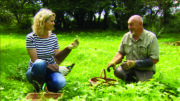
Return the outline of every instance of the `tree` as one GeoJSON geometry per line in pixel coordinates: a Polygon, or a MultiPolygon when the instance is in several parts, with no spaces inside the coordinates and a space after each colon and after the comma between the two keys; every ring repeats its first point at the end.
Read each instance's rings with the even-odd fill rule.
{"type": "Polygon", "coordinates": [[[173,4],[175,0],[90,0],[92,1],[86,0],[0,0],[0,10],[2,11],[0,14],[0,18],[3,19],[10,19],[7,17],[5,17],[3,13],[7,13],[13,14],[13,18],[15,18],[17,23],[22,26],[22,27],[27,26],[26,28],[28,28],[31,19],[36,13],[40,8],[46,8],[51,9],[54,13],[55,11],[56,15],[55,26],[56,30],[60,30],[77,29],[107,29],[109,26],[108,18],[114,18],[111,16],[115,16],[115,17],[117,24],[113,25],[113,26],[117,25],[117,29],[124,30],[122,29],[127,29],[127,21],[129,17],[135,14],[141,15],[142,16],[146,15],[146,23],[151,26],[151,23],[157,18],[159,13],[162,13],[161,22],[163,23],[160,25],[165,25],[169,23],[169,18],[172,16],[170,8],[177,5],[173,4]],[[157,9],[159,10],[154,10],[155,7],[159,8],[157,9]],[[110,16],[111,10],[113,14],[113,15],[110,16]],[[101,15],[103,11],[104,15],[101,15]],[[95,15],[97,14],[98,16],[95,15]]]}
{"type": "Polygon", "coordinates": [[[118,27],[117,25],[118,29],[127,29],[127,21],[129,17],[135,14],[142,15],[144,15],[145,14],[147,9],[146,10],[146,5],[144,5],[143,0],[127,0],[129,1],[125,0],[110,0],[112,1],[113,9],[112,9],[117,21],[118,27]]]}
{"type": "Polygon", "coordinates": [[[7,12],[12,13],[14,16],[17,22],[18,26],[22,28],[23,29],[30,28],[31,24],[31,21],[30,16],[31,18],[36,11],[38,11],[36,10],[40,8],[40,6],[37,1],[38,0],[6,0],[2,2],[3,1],[1,1],[3,4],[2,8],[7,12]]]}
{"type": "Polygon", "coordinates": [[[149,26],[150,25],[152,25],[155,20],[158,16],[161,18],[160,23],[161,27],[168,25],[169,21],[169,20],[172,16],[171,12],[172,14],[171,8],[174,7],[178,6],[180,4],[178,3],[173,3],[178,0],[145,0],[142,2],[144,2],[148,9],[149,13],[147,16],[149,26]],[[156,10],[152,10],[154,9],[156,8],[156,10]]]}

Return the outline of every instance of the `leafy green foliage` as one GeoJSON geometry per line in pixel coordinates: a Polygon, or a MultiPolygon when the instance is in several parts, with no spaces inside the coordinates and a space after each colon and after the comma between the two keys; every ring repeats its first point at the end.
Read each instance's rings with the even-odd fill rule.
{"type": "Polygon", "coordinates": [[[176,13],[175,13],[172,18],[172,19],[169,20],[169,24],[166,26],[166,30],[164,31],[168,32],[172,32],[175,33],[176,32],[180,32],[180,28],[179,30],[180,26],[180,11],[176,13]]]}
{"type": "MultiPolygon", "coordinates": [[[[62,49],[69,44],[74,40],[74,38],[78,37],[80,42],[80,46],[72,51],[62,64],[63,65],[68,65],[75,62],[75,66],[69,75],[64,78],[66,78],[67,84],[61,92],[63,92],[63,96],[60,100],[83,101],[95,100],[96,101],[117,101],[121,100],[132,101],[136,100],[151,101],[164,101],[168,100],[179,101],[180,91],[180,77],[179,73],[180,61],[179,55],[180,47],[169,44],[175,41],[179,40],[180,37],[176,34],[170,33],[164,34],[158,39],[160,48],[160,60],[156,66],[157,68],[156,73],[151,81],[147,82],[142,82],[136,83],[126,84],[122,81],[115,78],[112,71],[107,73],[107,78],[112,78],[118,80],[118,84],[111,86],[105,86],[101,84],[95,86],[91,86],[88,80],[94,77],[99,77],[101,72],[102,68],[106,68],[107,65],[111,60],[117,51],[122,37],[124,33],[120,32],[107,31],[105,32],[82,32],[60,33],[57,34],[59,41],[60,49],[62,49]]],[[[25,35],[18,35],[14,33],[13,34],[5,33],[1,33],[4,35],[0,35],[1,40],[0,57],[0,62],[1,66],[0,71],[0,75],[1,79],[0,84],[0,95],[1,101],[20,100],[24,100],[25,96],[29,93],[34,91],[33,86],[29,84],[25,77],[27,69],[29,58],[25,48],[25,35]]]]}
{"type": "MultiPolygon", "coordinates": [[[[33,17],[40,8],[46,8],[50,9],[54,12],[56,13],[55,28],[60,31],[64,30],[83,29],[118,29],[122,30],[127,29],[127,21],[129,17],[135,14],[142,15],[140,16],[146,15],[148,20],[147,23],[148,23],[148,27],[152,27],[152,25],[155,21],[154,19],[158,18],[158,14],[162,13],[161,18],[162,16],[161,22],[162,26],[170,24],[172,24],[173,23],[169,21],[169,19],[173,19],[172,14],[171,8],[179,6],[179,2],[175,3],[176,0],[121,0],[89,0],[91,1],[85,0],[0,0],[0,23],[5,22],[9,23],[7,27],[17,26],[15,28],[19,27],[19,30],[25,29],[29,29],[31,25],[30,19],[33,17]],[[117,23],[115,25],[114,23],[109,21],[112,17],[113,16],[114,16],[117,23]],[[155,11],[154,8],[159,8],[155,11]],[[12,16],[7,16],[10,15],[12,16]]],[[[171,31],[175,31],[178,32],[178,30],[173,30],[171,31]]]]}

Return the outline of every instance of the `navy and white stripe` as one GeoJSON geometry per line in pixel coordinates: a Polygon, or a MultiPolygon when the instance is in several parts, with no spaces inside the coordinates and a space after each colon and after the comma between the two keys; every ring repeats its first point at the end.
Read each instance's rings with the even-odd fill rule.
{"type": "MultiPolygon", "coordinates": [[[[41,38],[38,36],[36,35],[38,34],[30,33],[26,36],[26,48],[29,49],[36,48],[38,58],[41,59],[45,60],[50,64],[51,64],[55,63],[54,56],[54,51],[55,49],[59,49],[58,40],[55,34],[52,33],[50,37],[48,38],[41,38]]],[[[31,64],[32,64],[31,60],[30,63],[31,64]]]]}

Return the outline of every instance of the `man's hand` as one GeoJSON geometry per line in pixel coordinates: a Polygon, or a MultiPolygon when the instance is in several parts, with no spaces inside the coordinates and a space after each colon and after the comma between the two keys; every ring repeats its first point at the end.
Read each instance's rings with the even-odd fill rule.
{"type": "Polygon", "coordinates": [[[56,64],[48,64],[47,68],[48,68],[53,71],[56,72],[60,71],[59,70],[59,66],[56,64]]]}
{"type": "Polygon", "coordinates": [[[71,44],[67,46],[69,49],[73,49],[78,47],[79,43],[78,39],[75,39],[71,44]]]}
{"type": "Polygon", "coordinates": [[[107,67],[107,71],[110,72],[110,67],[113,67],[113,70],[115,70],[116,63],[114,62],[110,62],[107,67]]]}
{"type": "Polygon", "coordinates": [[[124,70],[128,70],[132,68],[136,65],[136,61],[132,60],[128,60],[124,62],[121,64],[121,66],[124,70]]]}

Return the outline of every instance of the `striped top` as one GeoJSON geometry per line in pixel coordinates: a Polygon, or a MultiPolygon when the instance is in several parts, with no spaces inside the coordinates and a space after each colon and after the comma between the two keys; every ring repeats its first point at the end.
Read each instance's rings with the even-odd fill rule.
{"type": "MultiPolygon", "coordinates": [[[[59,49],[58,40],[55,34],[52,33],[50,37],[48,38],[41,38],[36,34],[35,34],[33,32],[29,33],[26,37],[26,48],[29,49],[36,48],[38,58],[40,59],[47,60],[45,61],[49,64],[51,64],[55,63],[54,56],[54,51],[55,49],[59,49]]],[[[30,59],[29,66],[33,65],[32,64],[31,60],[30,59]]]]}

